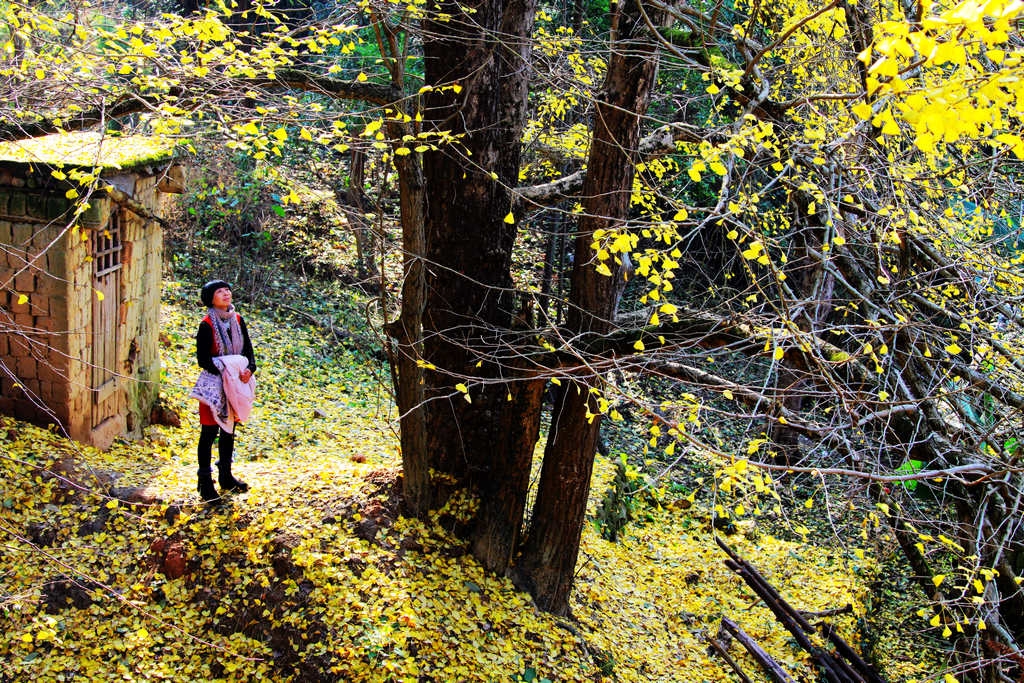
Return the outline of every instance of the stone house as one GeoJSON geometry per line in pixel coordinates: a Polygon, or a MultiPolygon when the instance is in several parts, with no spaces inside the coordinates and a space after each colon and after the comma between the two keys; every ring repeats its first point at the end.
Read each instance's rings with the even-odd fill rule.
{"type": "Polygon", "coordinates": [[[74,439],[106,449],[116,437],[141,435],[159,391],[160,363],[158,345],[164,193],[182,191],[181,167],[174,165],[173,147],[163,140],[136,136],[119,138],[93,133],[71,133],[0,144],[0,411],[39,424],[59,424],[74,439]]]}

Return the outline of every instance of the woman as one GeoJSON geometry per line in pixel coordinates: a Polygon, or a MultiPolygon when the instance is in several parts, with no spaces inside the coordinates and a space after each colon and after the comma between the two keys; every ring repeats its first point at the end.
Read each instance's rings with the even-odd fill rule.
{"type": "MultiPolygon", "coordinates": [[[[200,323],[196,336],[196,357],[199,367],[221,380],[221,369],[229,371],[222,357],[241,356],[249,362],[238,374],[242,383],[249,384],[256,370],[254,354],[245,322],[232,305],[231,285],[221,279],[207,282],[201,289],[201,301],[207,308],[207,314],[200,323]]],[[[213,501],[220,498],[212,482],[211,453],[213,442],[218,441],[218,482],[222,491],[247,492],[248,484],[233,477],[231,470],[234,441],[234,415],[215,415],[209,404],[219,402],[201,399],[199,412],[201,427],[198,449],[198,491],[204,501],[213,501]]],[[[202,377],[192,395],[197,396],[202,377]]],[[[222,388],[216,382],[218,393],[222,388]]]]}

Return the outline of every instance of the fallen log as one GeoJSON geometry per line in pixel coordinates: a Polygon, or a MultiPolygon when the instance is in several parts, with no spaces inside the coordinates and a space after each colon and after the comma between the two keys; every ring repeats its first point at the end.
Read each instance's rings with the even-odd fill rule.
{"type": "Polygon", "coordinates": [[[856,651],[838,635],[834,627],[830,624],[822,624],[822,632],[836,648],[837,652],[848,662],[854,667],[867,683],[886,683],[886,681],[875,671],[871,665],[864,661],[856,651]]]}
{"type": "Polygon", "coordinates": [[[733,636],[753,657],[776,683],[796,683],[794,679],[750,636],[735,622],[723,616],[721,624],[723,628],[733,636]]]}
{"type": "Polygon", "coordinates": [[[884,679],[856,654],[852,647],[843,641],[828,624],[821,624],[822,631],[836,647],[836,653],[831,653],[815,644],[807,635],[817,632],[803,614],[787,603],[773,586],[752,566],[716,535],[716,542],[730,558],[725,562],[726,566],[738,574],[775,615],[779,621],[794,637],[797,643],[809,654],[825,680],[831,683],[885,683],[884,679]],[[842,646],[837,645],[837,641],[842,642],[842,646]]]}
{"type": "Polygon", "coordinates": [[[728,652],[725,645],[716,638],[707,633],[704,635],[710,646],[709,650],[719,655],[734,671],[743,683],[753,683],[752,679],[746,674],[732,656],[728,652]]]}

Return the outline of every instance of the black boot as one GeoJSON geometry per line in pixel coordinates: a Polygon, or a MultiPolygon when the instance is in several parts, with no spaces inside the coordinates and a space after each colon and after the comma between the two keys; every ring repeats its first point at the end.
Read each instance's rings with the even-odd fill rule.
{"type": "Polygon", "coordinates": [[[198,491],[202,499],[207,502],[218,502],[220,497],[214,486],[210,467],[212,444],[217,435],[218,428],[216,425],[208,426],[203,425],[198,446],[198,491]]]}
{"type": "Polygon", "coordinates": [[[222,491],[246,492],[249,488],[248,484],[234,477],[231,472],[231,462],[229,459],[225,465],[218,461],[218,468],[219,472],[218,481],[220,487],[222,491]]]}
{"type": "Polygon", "coordinates": [[[217,464],[219,473],[218,480],[219,485],[222,491],[246,492],[249,488],[245,482],[237,479],[232,475],[231,469],[233,456],[234,434],[230,434],[221,430],[218,439],[218,445],[219,459],[217,464]]]}
{"type": "Polygon", "coordinates": [[[220,496],[214,486],[212,478],[212,474],[208,468],[204,471],[200,470],[198,478],[198,491],[202,499],[206,502],[219,502],[220,496]]]}

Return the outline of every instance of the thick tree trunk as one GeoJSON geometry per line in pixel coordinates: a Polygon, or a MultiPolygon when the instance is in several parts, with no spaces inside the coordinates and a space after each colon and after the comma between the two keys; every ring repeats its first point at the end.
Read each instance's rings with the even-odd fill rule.
{"type": "Polygon", "coordinates": [[[397,372],[396,395],[399,413],[400,434],[403,468],[403,500],[406,512],[417,517],[425,514],[433,505],[432,490],[429,474],[430,463],[428,458],[425,415],[423,409],[423,370],[420,365],[422,338],[422,319],[426,296],[424,265],[422,255],[426,252],[424,230],[427,204],[424,189],[423,171],[419,159],[410,155],[395,158],[401,191],[400,207],[403,232],[403,269],[402,306],[399,318],[388,326],[387,333],[396,341],[392,357],[393,365],[397,372]]]}
{"type": "MultiPolygon", "coordinates": [[[[416,516],[426,515],[433,503],[423,406],[422,321],[426,298],[426,284],[424,260],[427,201],[421,157],[409,154],[394,156],[400,190],[400,211],[403,240],[403,278],[401,310],[398,319],[385,326],[385,331],[395,342],[388,347],[397,404],[399,410],[400,436],[403,470],[403,505],[406,513],[416,516]]],[[[390,54],[388,65],[393,86],[400,90],[404,82],[404,52],[400,52],[393,28],[386,21],[380,22],[374,18],[374,26],[381,54],[390,54]]],[[[409,103],[403,102],[394,105],[402,116],[388,117],[387,129],[394,147],[403,146],[407,136],[418,132],[410,121],[409,103]]]]}
{"type": "MultiPolygon", "coordinates": [[[[614,43],[602,94],[596,108],[594,130],[583,194],[583,211],[576,240],[568,327],[575,332],[607,333],[612,326],[617,278],[597,274],[591,246],[595,229],[620,229],[628,214],[640,132],[640,117],[645,113],[657,69],[657,45],[650,37],[638,6],[632,2],[622,4],[617,20],[618,38],[614,43]]],[[[575,569],[601,420],[591,387],[600,384],[600,377],[582,374],[558,396],[546,447],[538,495],[518,575],[543,609],[556,613],[566,613],[575,569]]]]}
{"type": "MultiPolygon", "coordinates": [[[[425,372],[425,419],[428,450],[433,468],[482,494],[470,544],[482,565],[494,571],[506,570],[519,532],[526,491],[523,469],[529,470],[540,407],[536,388],[506,381],[513,370],[487,360],[496,334],[510,326],[515,300],[511,275],[511,257],[517,224],[506,221],[512,203],[508,189],[518,181],[522,131],[526,116],[530,39],[536,0],[480,0],[463,4],[448,0],[439,2],[423,25],[426,85],[424,118],[427,129],[462,135],[459,141],[423,156],[427,197],[426,242],[430,273],[424,320],[424,357],[438,370],[425,372]],[[470,388],[466,395],[454,389],[461,382],[470,388]],[[436,19],[443,13],[451,16],[450,22],[436,19]]],[[[438,501],[444,496],[446,485],[440,484],[435,494],[438,501]]]]}

